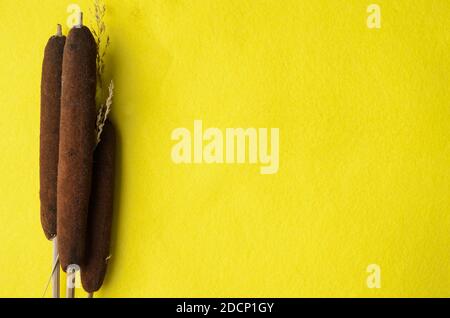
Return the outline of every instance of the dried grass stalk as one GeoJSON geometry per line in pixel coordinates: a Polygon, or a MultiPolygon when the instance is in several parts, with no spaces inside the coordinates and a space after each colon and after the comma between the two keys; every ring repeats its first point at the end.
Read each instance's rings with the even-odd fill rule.
{"type": "Polygon", "coordinates": [[[114,88],[114,83],[112,79],[109,86],[109,93],[106,102],[100,106],[100,108],[98,112],[96,124],[97,131],[97,144],[99,143],[101,139],[101,135],[106,121],[111,110],[112,104],[113,104],[114,88]]]}

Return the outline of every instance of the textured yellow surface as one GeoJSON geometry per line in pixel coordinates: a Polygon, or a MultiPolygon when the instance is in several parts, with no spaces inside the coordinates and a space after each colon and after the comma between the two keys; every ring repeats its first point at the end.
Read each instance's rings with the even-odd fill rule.
{"type": "MultiPolygon", "coordinates": [[[[449,84],[450,2],[446,0],[380,1],[382,21],[381,30],[366,27],[368,1],[316,1],[210,0],[112,1],[106,1],[109,10],[106,21],[112,43],[106,60],[107,76],[116,79],[116,95],[112,116],[120,133],[116,205],[112,254],[108,275],[99,297],[230,296],[362,296],[375,297],[398,296],[450,296],[450,103],[449,84]],[[258,165],[175,165],[171,160],[171,131],[178,127],[192,128],[194,119],[201,119],[206,127],[280,127],[280,169],[276,175],[260,175],[258,165]],[[381,267],[381,289],[368,289],[366,266],[374,263],[381,267]]],[[[68,1],[31,0],[21,1],[0,1],[0,227],[0,296],[41,297],[50,272],[51,244],[44,238],[39,219],[38,175],[40,73],[44,45],[58,22],[66,24],[68,1]]],[[[86,13],[90,1],[78,1],[86,13]]]]}

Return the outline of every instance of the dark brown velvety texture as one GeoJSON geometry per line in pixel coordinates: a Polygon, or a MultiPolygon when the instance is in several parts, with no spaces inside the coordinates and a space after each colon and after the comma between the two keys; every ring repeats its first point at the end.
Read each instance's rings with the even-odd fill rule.
{"type": "Polygon", "coordinates": [[[107,259],[109,255],[113,210],[115,150],[115,135],[114,128],[111,123],[107,121],[101,136],[101,140],[94,153],[94,160],[91,197],[88,220],[88,230],[86,246],[86,259],[84,265],[81,266],[81,279],[83,287],[87,292],[94,292],[100,289],[106,273],[107,263],[107,259]]]}
{"type": "Polygon", "coordinates": [[[56,235],[57,209],[57,180],[59,137],[60,113],[61,87],[61,79],[63,55],[66,36],[52,36],[49,40],[45,48],[44,57],[42,68],[41,87],[40,143],[40,217],[43,230],[47,239],[51,239],[56,235]]]}
{"type": "Polygon", "coordinates": [[[96,43],[89,29],[83,26],[82,28],[73,28],[68,35],[64,51],[62,74],[62,86],[60,132],[59,156],[57,190],[57,209],[58,213],[57,222],[58,244],[59,255],[62,269],[65,271],[68,265],[73,264],[81,265],[84,260],[87,219],[91,186],[91,178],[93,158],[93,153],[95,146],[95,132],[96,110],[95,100],[96,88],[96,43]]]}

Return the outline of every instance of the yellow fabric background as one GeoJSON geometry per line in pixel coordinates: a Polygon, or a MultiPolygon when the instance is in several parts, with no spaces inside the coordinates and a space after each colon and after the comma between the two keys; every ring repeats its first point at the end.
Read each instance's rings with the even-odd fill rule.
{"type": "MultiPolygon", "coordinates": [[[[113,77],[117,85],[112,116],[120,133],[116,205],[112,257],[107,278],[98,297],[233,296],[259,297],[350,296],[384,297],[389,296],[450,296],[450,107],[449,84],[450,2],[446,0],[397,1],[375,1],[381,6],[382,24],[380,31],[366,28],[366,8],[372,1],[183,0],[139,1],[108,0],[107,26],[112,42],[106,62],[107,78],[113,77]],[[280,127],[280,169],[276,175],[259,175],[259,165],[175,165],[171,160],[171,131],[178,127],[192,128],[194,118],[203,120],[204,127],[280,127]],[[368,289],[366,267],[373,263],[380,264],[382,289],[368,289]]],[[[51,245],[43,236],[39,219],[39,90],[43,49],[57,22],[65,24],[67,5],[78,1],[27,0],[23,1],[0,1],[0,225],[0,296],[41,296],[50,273],[51,245]]],[[[79,1],[88,24],[90,1],[79,1]]]]}

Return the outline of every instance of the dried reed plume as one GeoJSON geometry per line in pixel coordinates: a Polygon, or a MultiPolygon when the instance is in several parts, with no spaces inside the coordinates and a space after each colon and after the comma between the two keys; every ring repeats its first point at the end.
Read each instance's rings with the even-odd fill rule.
{"type": "Polygon", "coordinates": [[[103,75],[105,67],[104,58],[106,54],[108,48],[110,44],[110,39],[108,34],[106,34],[106,26],[103,20],[106,12],[106,5],[100,0],[94,0],[94,10],[93,14],[95,17],[95,26],[92,31],[97,45],[97,79],[100,90],[103,88],[103,75]],[[105,44],[103,44],[102,38],[106,37],[105,44]]]}
{"type": "MultiPolygon", "coordinates": [[[[92,31],[97,45],[97,56],[96,58],[97,70],[98,96],[99,100],[103,98],[103,76],[105,68],[105,63],[104,59],[108,48],[110,44],[110,40],[109,36],[106,32],[106,26],[104,22],[104,19],[106,11],[106,6],[102,0],[94,0],[94,10],[90,12],[95,18],[95,25],[92,31]],[[104,44],[102,40],[106,37],[104,44]]],[[[105,123],[111,110],[112,102],[113,104],[114,87],[114,83],[112,79],[108,88],[108,95],[105,103],[101,103],[98,110],[96,125],[96,129],[97,143],[99,143],[101,139],[101,135],[105,123]]]]}

